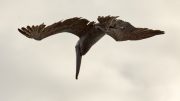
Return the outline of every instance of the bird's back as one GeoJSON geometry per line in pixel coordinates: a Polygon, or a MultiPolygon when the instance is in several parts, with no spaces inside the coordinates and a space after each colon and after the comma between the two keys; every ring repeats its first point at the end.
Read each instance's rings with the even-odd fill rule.
{"type": "MultiPolygon", "coordinates": [[[[83,42],[82,43],[82,55],[85,55],[93,45],[101,39],[105,34],[103,31],[99,30],[94,27],[95,28],[91,28],[93,29],[87,31],[86,35],[83,37],[82,38],[83,42]]],[[[80,39],[81,41],[81,38],[80,39]]]]}

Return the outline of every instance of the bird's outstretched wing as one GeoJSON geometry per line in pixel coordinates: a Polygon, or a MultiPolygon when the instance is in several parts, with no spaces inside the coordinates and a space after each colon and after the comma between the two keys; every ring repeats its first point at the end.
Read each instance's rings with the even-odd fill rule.
{"type": "Polygon", "coordinates": [[[97,26],[95,26],[109,35],[117,41],[135,40],[139,40],[151,37],[156,35],[163,34],[164,34],[164,31],[158,30],[154,30],[146,28],[137,28],[132,25],[128,22],[123,21],[115,18],[117,18],[117,16],[108,16],[104,17],[98,17],[99,25],[97,26]]]}
{"type": "Polygon", "coordinates": [[[94,23],[95,22],[90,22],[86,19],[77,17],[73,17],[75,18],[71,18],[63,21],[60,21],[51,25],[47,26],[43,24],[35,26],[34,25],[30,27],[31,26],[23,27],[20,29],[17,30],[24,35],[29,38],[33,38],[37,40],[40,40],[49,36],[59,33],[63,32],[67,32],[74,33],[72,34],[79,36],[77,37],[81,37],[84,32],[85,31],[89,29],[94,23]]]}

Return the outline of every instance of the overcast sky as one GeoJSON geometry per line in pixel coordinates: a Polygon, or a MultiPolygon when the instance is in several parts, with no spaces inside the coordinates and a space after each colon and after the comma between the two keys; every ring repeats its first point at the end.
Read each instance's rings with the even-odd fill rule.
{"type": "Polygon", "coordinates": [[[0,101],[180,101],[180,22],[180,0],[0,0],[0,72],[0,101]],[[96,20],[97,16],[105,16],[108,15],[121,16],[118,18],[130,22],[137,27],[145,27],[163,30],[166,34],[153,37],[145,40],[135,41],[117,42],[108,36],[104,36],[98,43],[93,46],[86,56],[83,57],[79,79],[80,80],[75,80],[75,45],[79,38],[69,33],[61,33],[45,39],[39,42],[25,37],[18,32],[17,28],[28,25],[45,23],[46,24],[51,24],[60,20],[77,16],[86,18],[91,21],[96,20]]]}

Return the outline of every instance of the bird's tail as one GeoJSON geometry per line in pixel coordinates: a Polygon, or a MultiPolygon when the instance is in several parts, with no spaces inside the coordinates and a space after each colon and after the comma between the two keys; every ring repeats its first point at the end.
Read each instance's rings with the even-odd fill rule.
{"type": "Polygon", "coordinates": [[[78,44],[76,47],[76,79],[78,79],[78,77],[80,70],[81,62],[82,56],[80,52],[80,46],[78,44]]]}

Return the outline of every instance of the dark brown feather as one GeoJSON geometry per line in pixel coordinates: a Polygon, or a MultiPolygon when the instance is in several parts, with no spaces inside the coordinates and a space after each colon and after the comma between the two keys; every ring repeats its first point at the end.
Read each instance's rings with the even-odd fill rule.
{"type": "Polygon", "coordinates": [[[42,39],[55,34],[63,32],[69,32],[79,37],[81,37],[84,33],[85,35],[85,31],[87,31],[90,27],[92,23],[90,22],[86,19],[81,18],[77,17],[73,17],[75,18],[66,19],[68,20],[60,21],[58,22],[53,24],[46,27],[44,26],[47,26],[43,24],[34,26],[34,25],[30,27],[31,26],[23,27],[20,29],[19,28],[19,32],[26,36],[29,35],[28,37],[34,38],[35,36],[35,39],[42,39]],[[36,37],[38,36],[39,38],[36,37]],[[89,23],[91,24],[88,24],[89,23]]]}
{"type": "Polygon", "coordinates": [[[100,23],[97,28],[101,29],[103,31],[109,35],[117,41],[135,40],[139,40],[151,37],[156,35],[163,34],[164,34],[164,32],[159,30],[154,30],[146,28],[137,28],[132,25],[128,22],[122,20],[116,19],[118,17],[114,16],[116,17],[111,16],[108,16],[104,17],[98,17],[98,20],[100,23]]]}

